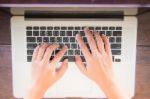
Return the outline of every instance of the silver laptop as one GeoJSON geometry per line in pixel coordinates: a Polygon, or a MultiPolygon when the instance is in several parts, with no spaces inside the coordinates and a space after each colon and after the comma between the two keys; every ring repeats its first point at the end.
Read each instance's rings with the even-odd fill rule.
{"type": "MultiPolygon", "coordinates": [[[[98,87],[95,83],[83,75],[78,69],[74,62],[74,57],[76,53],[80,54],[82,58],[83,62],[85,62],[84,57],[75,39],[75,35],[79,32],[81,33],[83,39],[88,47],[87,39],[84,32],[83,33],[83,29],[86,25],[92,31],[96,31],[100,34],[104,34],[108,37],[111,44],[112,51],[113,67],[114,73],[117,80],[119,84],[123,89],[127,91],[131,98],[134,96],[135,84],[135,69],[136,47],[137,25],[137,19],[135,16],[137,12],[137,8],[103,8],[96,6],[69,6],[63,6],[59,7],[59,6],[55,6],[43,8],[12,8],[11,12],[13,15],[11,19],[11,29],[12,51],[12,62],[13,84],[13,93],[15,97],[20,98],[24,96],[26,90],[29,83],[30,78],[31,64],[31,60],[34,48],[39,44],[44,42],[55,43],[59,43],[61,46],[66,45],[70,47],[66,53],[63,58],[69,58],[69,67],[67,71],[63,77],[56,83],[50,88],[46,92],[44,97],[51,98],[79,97],[88,98],[106,98],[105,94],[98,87]]],[[[51,60],[55,55],[60,49],[57,49],[52,53],[51,60]]]]}

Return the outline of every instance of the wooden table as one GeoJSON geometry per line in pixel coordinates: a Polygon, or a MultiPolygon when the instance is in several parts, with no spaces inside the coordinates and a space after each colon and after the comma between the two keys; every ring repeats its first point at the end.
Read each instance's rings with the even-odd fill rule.
{"type": "MultiPolygon", "coordinates": [[[[136,84],[135,95],[134,99],[150,99],[150,12],[143,14],[138,16],[138,28],[137,47],[137,51],[136,72],[136,84]]],[[[14,99],[13,95],[12,94],[12,68],[11,51],[11,39],[10,32],[10,17],[8,14],[1,12],[0,13],[0,99],[14,99]]]]}

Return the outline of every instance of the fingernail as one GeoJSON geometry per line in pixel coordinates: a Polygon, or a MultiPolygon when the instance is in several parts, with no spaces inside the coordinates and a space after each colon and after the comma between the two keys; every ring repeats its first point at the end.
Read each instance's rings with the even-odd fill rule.
{"type": "Polygon", "coordinates": [[[105,37],[104,33],[103,35],[102,33],[102,37],[105,37]]]}
{"type": "Polygon", "coordinates": [[[76,38],[77,38],[81,35],[79,34],[80,33],[76,34],[76,38]]]}

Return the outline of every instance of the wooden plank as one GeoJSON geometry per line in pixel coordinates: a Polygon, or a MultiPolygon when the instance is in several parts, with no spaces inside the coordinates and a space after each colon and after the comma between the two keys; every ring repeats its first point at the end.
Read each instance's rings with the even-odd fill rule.
{"type": "Polygon", "coordinates": [[[149,12],[141,15],[139,15],[138,20],[138,28],[137,41],[137,45],[143,45],[141,46],[145,45],[146,46],[150,46],[150,10],[149,12]]]}
{"type": "Polygon", "coordinates": [[[11,55],[11,46],[7,46],[3,45],[4,46],[0,46],[0,99],[15,99],[12,94],[13,94],[12,89],[12,70],[11,55]]]}
{"type": "Polygon", "coordinates": [[[10,16],[6,13],[5,13],[0,10],[0,45],[10,45],[11,43],[10,29],[10,16]]]}
{"type": "Polygon", "coordinates": [[[136,68],[136,86],[135,91],[136,89],[135,93],[136,91],[134,99],[149,99],[150,95],[150,47],[137,47],[137,61],[136,65],[137,63],[136,68]]]}

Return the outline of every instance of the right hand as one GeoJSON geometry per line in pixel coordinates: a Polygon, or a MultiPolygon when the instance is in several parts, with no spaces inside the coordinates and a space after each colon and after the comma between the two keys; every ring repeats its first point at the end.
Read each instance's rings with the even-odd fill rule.
{"type": "Polygon", "coordinates": [[[88,40],[91,52],[89,50],[83,40],[80,34],[77,34],[76,37],[77,42],[78,42],[84,56],[86,61],[87,66],[85,66],[81,59],[79,55],[76,55],[75,58],[76,63],[80,71],[84,74],[89,78],[99,85],[99,86],[104,92],[109,99],[130,99],[128,95],[122,90],[119,87],[115,80],[114,75],[113,77],[112,62],[112,57],[111,50],[109,42],[107,38],[104,34],[101,37],[98,33],[94,32],[94,37],[92,34],[89,30],[90,29],[86,28],[84,30],[88,40]]]}
{"type": "Polygon", "coordinates": [[[109,42],[106,36],[104,35],[100,36],[98,33],[94,32],[94,37],[93,36],[91,32],[90,32],[88,28],[85,28],[84,30],[87,37],[91,52],[90,54],[90,52],[86,45],[82,39],[81,35],[79,34],[76,35],[76,39],[79,44],[80,47],[82,51],[86,61],[87,66],[84,65],[79,55],[75,55],[76,63],[81,72],[86,75],[86,76],[102,86],[106,87],[108,83],[109,85],[109,80],[111,80],[113,79],[112,66],[112,56],[109,42]],[[95,39],[93,38],[95,37],[95,39]]]}

